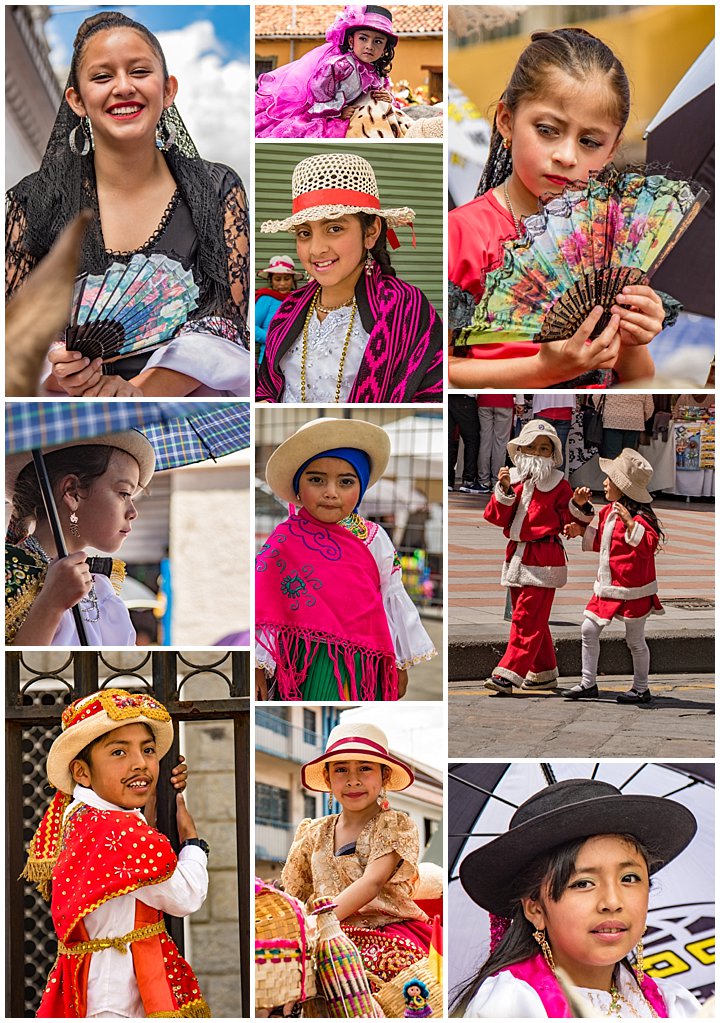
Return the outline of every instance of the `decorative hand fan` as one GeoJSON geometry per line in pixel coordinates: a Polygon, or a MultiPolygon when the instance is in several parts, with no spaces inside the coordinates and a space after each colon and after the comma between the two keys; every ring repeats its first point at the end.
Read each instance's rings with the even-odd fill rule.
{"type": "Polygon", "coordinates": [[[543,342],[570,338],[597,304],[605,310],[592,336],[599,334],[609,321],[615,298],[625,285],[644,284],[677,242],[709,196],[704,190],[685,181],[673,181],[659,175],[646,176],[634,171],[592,177],[587,185],[576,183],[566,186],[561,195],[544,195],[539,213],[525,219],[525,235],[506,243],[503,266],[487,274],[485,291],[475,310],[472,323],[460,334],[457,345],[521,341],[543,342]]]}
{"type": "Polygon", "coordinates": [[[102,275],[80,274],[75,283],[71,320],[65,332],[67,350],[79,351],[91,359],[101,357],[108,361],[155,347],[171,337],[196,307],[199,293],[190,270],[185,270],[180,263],[164,255],[134,255],[128,264],[113,263],[102,275]]]}

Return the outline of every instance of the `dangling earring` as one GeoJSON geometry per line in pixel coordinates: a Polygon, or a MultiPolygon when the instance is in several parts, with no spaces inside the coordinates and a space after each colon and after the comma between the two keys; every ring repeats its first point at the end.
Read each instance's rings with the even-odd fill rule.
{"type": "Polygon", "coordinates": [[[381,788],[381,789],[376,801],[381,810],[384,811],[388,810],[390,806],[389,800],[387,799],[385,787],[381,788]]]}
{"type": "Polygon", "coordinates": [[[370,249],[366,249],[366,256],[364,266],[366,276],[371,276],[374,270],[375,262],[370,249]]]}
{"type": "Polygon", "coordinates": [[[533,937],[539,945],[546,963],[552,972],[555,973],[555,966],[550,945],[549,944],[546,937],[546,933],[544,930],[536,929],[533,933],[533,937]]]}
{"type": "Polygon", "coordinates": [[[68,139],[69,147],[74,154],[82,157],[88,155],[92,148],[92,135],[88,118],[81,118],[80,122],[69,134],[68,139]],[[83,140],[82,145],[82,149],[78,149],[78,138],[77,134],[78,130],[83,140]]]}
{"type": "MultiPolygon", "coordinates": [[[[644,950],[642,936],[641,937],[636,947],[635,954],[635,959],[634,970],[637,982],[641,986],[643,982],[645,974],[644,967],[644,950]]],[[[642,935],[646,933],[647,927],[642,935]]]]}
{"type": "Polygon", "coordinates": [[[511,149],[511,139],[508,137],[504,137],[503,140],[502,145],[505,150],[508,151],[511,149]]]}
{"type": "Polygon", "coordinates": [[[167,124],[166,111],[164,110],[158,123],[155,136],[156,142],[156,147],[161,151],[168,151],[174,143],[176,137],[175,132],[172,127],[167,124]]]}
{"type": "Polygon", "coordinates": [[[79,535],[78,522],[78,518],[77,513],[73,511],[70,515],[69,519],[70,523],[70,532],[73,537],[78,538],[80,534],[79,535]]]}

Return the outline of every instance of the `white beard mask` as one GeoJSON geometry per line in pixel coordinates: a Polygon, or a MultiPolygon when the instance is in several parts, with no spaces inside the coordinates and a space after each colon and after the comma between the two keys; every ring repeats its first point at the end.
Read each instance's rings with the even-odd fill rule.
{"type": "Polygon", "coordinates": [[[518,452],[515,458],[515,464],[520,476],[521,480],[529,479],[536,485],[543,484],[548,480],[554,468],[554,460],[550,457],[544,457],[518,452]]]}

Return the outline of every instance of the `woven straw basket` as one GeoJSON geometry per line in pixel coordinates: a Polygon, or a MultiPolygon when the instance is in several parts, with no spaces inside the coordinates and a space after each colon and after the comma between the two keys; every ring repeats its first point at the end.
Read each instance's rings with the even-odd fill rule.
{"type": "Polygon", "coordinates": [[[429,1002],[432,1009],[434,1018],[443,1018],[443,994],[442,987],[429,969],[427,956],[406,968],[394,977],[391,981],[384,983],[376,977],[372,977],[373,981],[381,986],[374,996],[387,1018],[403,1018],[406,1006],[403,995],[403,985],[414,978],[421,980],[427,987],[429,991],[429,1002]]]}
{"type": "Polygon", "coordinates": [[[308,938],[304,907],[300,902],[264,884],[256,890],[255,901],[255,1003],[257,1009],[267,1009],[290,1002],[312,998],[316,995],[315,973],[308,938]]]}

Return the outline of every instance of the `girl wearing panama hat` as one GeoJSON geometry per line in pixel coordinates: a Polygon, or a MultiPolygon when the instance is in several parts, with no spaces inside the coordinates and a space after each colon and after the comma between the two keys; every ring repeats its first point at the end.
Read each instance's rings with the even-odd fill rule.
{"type": "Polygon", "coordinates": [[[326,42],[288,64],[259,76],[255,101],[255,133],[258,138],[278,137],[287,138],[345,138],[350,118],[358,103],[370,97],[395,106],[388,77],[399,37],[393,32],[392,15],[386,8],[374,5],[348,5],[336,17],[326,34],[326,42]]]}
{"type": "Polygon", "coordinates": [[[255,290],[255,329],[256,359],[258,365],[263,361],[267,336],[267,330],[272,319],[284,300],[298,286],[298,275],[293,259],[286,255],[271,256],[267,266],[257,272],[257,277],[266,278],[269,285],[255,290]]]}
{"type": "Polygon", "coordinates": [[[381,527],[356,513],[366,489],[381,478],[390,457],[390,442],[386,431],[363,420],[326,418],[309,422],[283,442],[270,457],[266,470],[267,483],[280,499],[298,508],[270,536],[257,556],[255,600],[256,630],[256,687],[258,699],[267,698],[267,679],[273,682],[276,697],[283,700],[395,700],[405,694],[408,667],[437,654],[403,585],[399,562],[390,537],[381,527]]]}
{"type": "MultiPolygon", "coordinates": [[[[599,693],[596,681],[602,630],[614,619],[622,620],[625,626],[625,637],[632,656],[634,673],[632,689],[616,697],[618,703],[633,705],[650,703],[652,699],[649,687],[650,652],[644,635],[646,619],[653,614],[663,614],[664,610],[657,595],[655,557],[666,537],[651,505],[652,497],[647,488],[653,474],[652,466],[636,451],[626,447],[616,459],[600,458],[600,467],[606,476],[603,486],[608,503],[599,513],[598,528],[572,523],[565,530],[567,537],[583,536],[582,549],[598,552],[600,561],[593,594],[585,610],[582,628],[582,681],[563,693],[569,699],[597,698],[599,693]]],[[[589,488],[580,488],[580,498],[590,502],[591,494],[589,488]]]]}
{"type": "Polygon", "coordinates": [[[6,457],[6,499],[13,506],[6,536],[6,643],[27,646],[78,646],[79,638],[71,610],[78,603],[90,646],[135,646],[136,635],[126,607],[119,595],[125,575],[124,563],[107,558],[87,558],[86,546],[113,555],[124,543],[138,514],[134,502],[137,490],[148,486],[154,472],[155,456],[150,442],[139,432],[131,430],[75,442],[72,446],[48,448],[44,457],[68,552],[67,556],[57,559],[55,543],[30,453],[6,457]]]}
{"type": "Polygon", "coordinates": [[[305,158],[295,167],[292,178],[292,214],[284,219],[265,222],[260,228],[265,234],[286,230],[296,235],[298,256],[312,281],[285,299],[268,330],[266,356],[257,374],[256,399],[269,402],[442,402],[442,326],[435,310],[420,290],[400,280],[390,262],[386,242],[398,247],[394,227],[412,224],[416,213],[408,207],[383,209],[372,165],[354,153],[324,153],[305,158]]]}
{"type": "Polygon", "coordinates": [[[692,840],[698,825],[689,809],[667,797],[624,795],[612,785],[596,779],[571,779],[548,786],[525,801],[514,813],[507,832],[466,856],[460,867],[460,882],[471,899],[491,913],[491,951],[480,970],[456,996],[453,1016],[508,1018],[566,1018],[575,1015],[567,994],[591,1003],[587,1016],[693,1017],[699,1008],[696,998],[673,980],[654,980],[644,973],[642,939],[646,925],[651,876],[678,855],[692,840]],[[558,970],[571,988],[561,987],[558,970]],[[627,958],[635,948],[633,965],[627,958]]]}
{"type": "Polygon", "coordinates": [[[432,932],[428,917],[412,899],[418,875],[419,839],[417,826],[407,814],[391,809],[385,793],[407,789],[415,780],[411,768],[389,753],[386,735],[378,726],[356,722],[339,725],[330,733],[324,753],[302,766],[302,785],[311,791],[330,792],[342,808],[340,813],[300,822],[282,873],[283,890],[301,900],[329,896],[336,904],[335,914],[361,952],[367,971],[386,981],[427,955],[432,932]]]}

